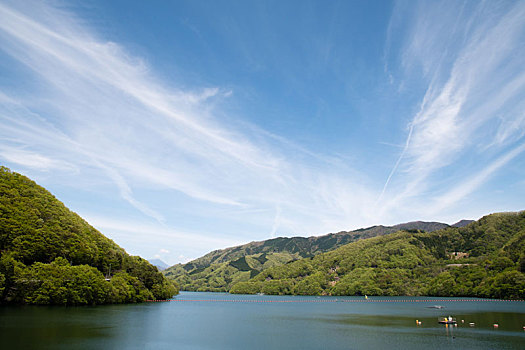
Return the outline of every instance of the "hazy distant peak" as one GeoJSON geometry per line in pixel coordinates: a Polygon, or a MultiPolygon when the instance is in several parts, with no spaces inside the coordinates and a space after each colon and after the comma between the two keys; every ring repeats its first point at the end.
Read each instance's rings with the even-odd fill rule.
{"type": "Polygon", "coordinates": [[[148,259],[149,262],[153,265],[157,267],[159,271],[161,271],[169,267],[169,265],[163,261],[159,259],[148,259]]]}

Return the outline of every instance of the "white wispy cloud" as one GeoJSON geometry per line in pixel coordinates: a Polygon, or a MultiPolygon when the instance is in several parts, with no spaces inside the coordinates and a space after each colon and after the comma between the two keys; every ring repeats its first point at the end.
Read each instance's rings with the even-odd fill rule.
{"type": "MultiPolygon", "coordinates": [[[[399,70],[393,63],[385,64],[386,77],[405,86],[399,93],[407,93],[416,76],[424,87],[418,112],[406,118],[406,136],[384,184],[374,183],[360,164],[350,164],[344,156],[325,155],[249,124],[241,116],[229,115],[223,119],[215,107],[237,95],[232,89],[219,86],[183,87],[179,82],[165,79],[145,61],[117,43],[105,40],[92,25],[53,3],[3,1],[0,5],[0,51],[5,59],[24,72],[24,83],[0,85],[0,159],[23,169],[71,173],[72,185],[82,188],[84,182],[101,183],[100,192],[109,181],[122,201],[136,210],[137,218],[128,221],[107,219],[110,213],[88,215],[88,220],[105,233],[115,232],[138,250],[142,237],[149,237],[156,242],[148,243],[150,255],[158,254],[163,242],[208,249],[276,235],[317,234],[381,223],[392,223],[437,215],[444,207],[453,206],[477,189],[523,151],[521,145],[524,134],[525,73],[522,67],[525,5],[519,2],[499,7],[491,4],[420,3],[409,12],[414,16],[402,33],[407,40],[399,54],[395,45],[387,42],[386,56],[399,55],[399,70]],[[444,171],[461,164],[467,155],[484,160],[467,170],[463,167],[444,176],[444,171]],[[248,226],[259,228],[260,236],[254,237],[244,232],[248,226]],[[212,224],[227,221],[231,236],[212,224]],[[177,210],[192,217],[184,218],[171,219],[177,210]]],[[[407,5],[396,4],[387,36],[393,41],[400,21],[407,20],[407,5]]],[[[187,257],[194,254],[167,247],[173,256],[187,257]]]]}
{"type": "MultiPolygon", "coordinates": [[[[413,14],[404,18],[409,24],[409,39],[401,52],[404,76],[413,75],[415,71],[423,71],[423,81],[428,83],[426,92],[421,101],[421,108],[409,122],[405,146],[385,183],[381,199],[385,197],[386,207],[402,206],[422,195],[427,196],[437,192],[438,202],[452,205],[483,185],[488,178],[505,164],[508,155],[502,156],[483,169],[483,165],[505,150],[508,139],[517,142],[523,135],[523,101],[525,97],[525,85],[523,59],[525,50],[522,44],[525,33],[525,6],[522,2],[500,4],[484,2],[474,4],[454,2],[434,2],[430,3],[419,3],[414,10],[401,5],[397,10],[413,14]],[[448,177],[434,178],[448,168],[449,174],[466,178],[463,190],[454,189],[449,192],[443,182],[448,177]],[[482,163],[465,170],[460,164],[470,157],[479,157],[479,151],[488,148],[482,163]],[[393,177],[396,177],[395,186],[389,189],[393,177]]],[[[436,215],[444,205],[428,207],[436,215]]],[[[401,27],[391,23],[390,30],[401,27]]],[[[400,20],[400,16],[393,15],[393,19],[400,20]]]]}
{"type": "Polygon", "coordinates": [[[522,144],[506,153],[495,160],[480,171],[453,188],[447,191],[447,192],[435,199],[434,207],[431,210],[431,212],[438,212],[444,208],[450,206],[459,201],[471,193],[489,179],[491,175],[500,169],[525,151],[525,144],[522,144]]]}
{"type": "Polygon", "coordinates": [[[219,238],[203,233],[182,231],[158,224],[150,224],[139,221],[134,221],[104,217],[96,214],[86,214],[85,217],[92,225],[103,232],[114,233],[121,233],[137,237],[138,240],[142,242],[155,239],[167,239],[176,240],[182,245],[194,247],[203,247],[207,249],[214,249],[210,247],[226,247],[240,243],[240,241],[232,238],[219,238]]]}
{"type": "Polygon", "coordinates": [[[217,205],[231,208],[223,212],[235,221],[239,215],[246,221],[267,227],[266,234],[295,234],[325,232],[342,226],[363,224],[362,215],[365,211],[369,220],[373,210],[363,203],[374,196],[358,178],[360,174],[334,156],[326,157],[230,116],[226,122],[214,114],[214,100],[231,98],[232,90],[219,87],[178,88],[177,81],[163,81],[145,61],[132,55],[116,43],[104,41],[82,21],[69,12],[41,3],[6,3],[0,4],[0,38],[3,50],[15,64],[26,66],[30,71],[23,92],[16,95],[5,88],[0,96],[0,136],[9,154],[3,152],[4,160],[34,168],[59,164],[50,161],[55,158],[81,170],[77,186],[82,186],[82,177],[113,182],[123,200],[143,214],[162,224],[166,222],[167,216],[152,199],[138,193],[146,190],[173,191],[175,200],[162,206],[185,206],[187,202],[200,201],[202,219],[209,218],[217,205]],[[280,208],[274,218],[270,213],[274,208],[280,208]],[[245,218],[243,213],[251,210],[252,214],[245,218]]]}
{"type": "MultiPolygon", "coordinates": [[[[53,23],[62,23],[61,31],[5,6],[0,6],[3,34],[18,40],[5,48],[14,58],[27,65],[39,75],[43,84],[55,87],[50,93],[52,106],[58,113],[54,127],[58,127],[80,147],[77,151],[114,170],[111,175],[125,197],[129,197],[129,192],[118,173],[129,173],[183,192],[190,196],[219,203],[236,204],[236,201],[215,193],[207,187],[203,188],[195,178],[197,174],[186,174],[181,171],[173,171],[163,160],[170,160],[180,167],[195,168],[196,159],[203,171],[202,178],[214,170],[223,168],[225,163],[237,162],[251,171],[262,169],[274,170],[276,162],[270,154],[261,151],[245,140],[243,136],[214,124],[206,114],[204,102],[217,94],[218,88],[203,89],[201,93],[187,92],[167,88],[153,78],[143,61],[131,58],[116,44],[100,42],[61,13],[49,8],[42,12],[54,18],[53,23]],[[144,149],[128,148],[133,141],[138,142],[144,149]],[[159,159],[148,159],[153,152],[159,159]],[[198,104],[198,111],[192,109],[198,104]]],[[[48,146],[53,140],[40,140],[48,146]]],[[[64,145],[57,142],[57,149],[64,145]]]]}
{"type": "Polygon", "coordinates": [[[45,171],[52,170],[66,170],[79,171],[76,167],[64,161],[53,159],[37,153],[16,148],[4,146],[0,146],[0,157],[9,162],[20,165],[24,167],[32,168],[45,171]]]}

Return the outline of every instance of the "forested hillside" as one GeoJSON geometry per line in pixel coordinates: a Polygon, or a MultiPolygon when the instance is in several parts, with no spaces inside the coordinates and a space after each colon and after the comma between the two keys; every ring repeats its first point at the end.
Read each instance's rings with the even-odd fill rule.
{"type": "Polygon", "coordinates": [[[213,251],[200,258],[194,260],[186,264],[178,264],[163,271],[166,277],[177,282],[182,290],[195,291],[218,291],[222,292],[229,291],[232,285],[241,281],[246,281],[268,268],[285,264],[303,258],[310,257],[320,253],[330,251],[349,243],[362,239],[384,235],[402,230],[423,231],[435,231],[449,226],[443,223],[418,221],[392,226],[374,226],[353,231],[344,231],[321,236],[285,238],[281,237],[259,242],[255,242],[220,250],[213,251]]]}
{"type": "Polygon", "coordinates": [[[525,212],[492,214],[461,228],[452,227],[430,233],[418,233],[400,232],[385,236],[372,238],[349,244],[332,251],[265,270],[247,282],[239,282],[232,287],[231,293],[301,294],[306,295],[418,295],[441,296],[474,296],[494,298],[525,298],[525,212]]]}
{"type": "Polygon", "coordinates": [[[69,210],[49,192],[26,177],[1,166],[0,171],[0,303],[55,304],[70,305],[139,302],[149,299],[166,299],[177,293],[177,287],[165,278],[156,268],[142,258],[128,255],[122,248],[96,230],[76,214],[69,210]]]}
{"type": "Polygon", "coordinates": [[[251,255],[246,255],[233,260],[214,264],[204,268],[194,268],[188,271],[185,270],[185,265],[176,265],[168,269],[163,271],[166,277],[175,281],[180,286],[182,290],[195,291],[228,292],[231,286],[236,283],[242,281],[247,281],[265,269],[283,264],[300,259],[302,257],[297,253],[277,252],[275,253],[262,253],[251,255]]]}

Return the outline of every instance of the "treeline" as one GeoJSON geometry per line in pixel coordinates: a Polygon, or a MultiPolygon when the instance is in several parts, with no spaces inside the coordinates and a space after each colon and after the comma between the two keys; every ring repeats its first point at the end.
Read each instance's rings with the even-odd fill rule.
{"type": "Polygon", "coordinates": [[[52,304],[71,305],[138,302],[150,299],[167,299],[178,292],[177,286],[167,279],[152,265],[142,258],[130,256],[119,246],[96,230],[76,214],[72,212],[46,190],[27,178],[4,167],[0,167],[0,303],[52,304]]]}
{"type": "Polygon", "coordinates": [[[416,233],[402,232],[355,242],[333,251],[265,270],[249,281],[236,283],[229,292],[249,294],[257,293],[307,295],[384,295],[473,296],[495,298],[525,299],[525,212],[489,215],[463,228],[449,228],[430,233],[416,233]]]}

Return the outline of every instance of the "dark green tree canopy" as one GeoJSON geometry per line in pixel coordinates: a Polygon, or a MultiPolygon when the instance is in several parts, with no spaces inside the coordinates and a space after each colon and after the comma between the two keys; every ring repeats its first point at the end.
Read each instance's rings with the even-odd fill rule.
{"type": "Polygon", "coordinates": [[[120,247],[91,226],[79,216],[67,208],[49,192],[25,176],[15,173],[4,167],[0,167],[0,302],[11,302],[37,304],[62,304],[67,305],[138,302],[148,299],[166,299],[177,293],[177,287],[163,276],[157,269],[142,258],[130,256],[120,247]]]}

